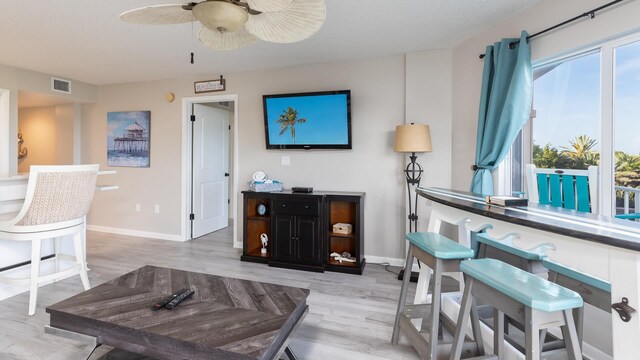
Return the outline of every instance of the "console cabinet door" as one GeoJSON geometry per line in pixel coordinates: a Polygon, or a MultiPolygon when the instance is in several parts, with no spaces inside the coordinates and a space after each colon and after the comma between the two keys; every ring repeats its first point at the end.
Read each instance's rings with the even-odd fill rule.
{"type": "Polygon", "coordinates": [[[274,225],[274,229],[273,233],[275,237],[273,260],[282,262],[295,262],[295,245],[294,241],[295,233],[294,234],[295,226],[295,217],[288,215],[275,215],[274,225]]]}
{"type": "Polygon", "coordinates": [[[322,265],[321,246],[321,241],[320,226],[318,217],[310,217],[298,216],[296,219],[296,227],[297,257],[299,263],[310,265],[322,265]]]}

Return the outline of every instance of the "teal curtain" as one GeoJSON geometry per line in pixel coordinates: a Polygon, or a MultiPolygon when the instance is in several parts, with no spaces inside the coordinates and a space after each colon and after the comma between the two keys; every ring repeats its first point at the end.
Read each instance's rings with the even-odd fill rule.
{"type": "Polygon", "coordinates": [[[484,59],[484,65],[478,121],[475,163],[475,171],[472,182],[471,192],[487,195],[493,195],[493,180],[490,171],[495,169],[505,157],[518,134],[530,116],[533,88],[530,46],[526,38],[528,34],[523,30],[520,39],[508,38],[487,47],[484,59]],[[517,42],[511,49],[509,44],[517,42]]]}

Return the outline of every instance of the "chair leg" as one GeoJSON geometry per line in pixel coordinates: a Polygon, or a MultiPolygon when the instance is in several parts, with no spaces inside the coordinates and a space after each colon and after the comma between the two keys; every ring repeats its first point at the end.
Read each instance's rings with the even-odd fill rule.
{"type": "Polygon", "coordinates": [[[41,256],[40,257],[41,249],[41,239],[32,239],[31,264],[30,289],[29,306],[28,315],[30,316],[35,314],[36,305],[38,289],[39,273],[40,264],[41,256]]]}
{"type": "Polygon", "coordinates": [[[84,219],[82,225],[82,234],[81,232],[83,246],[82,247],[82,252],[84,260],[84,266],[85,270],[89,271],[86,253],[86,243],[87,245],[86,237],[87,227],[86,216],[85,214],[84,219]]]}
{"type": "MultiPolygon", "coordinates": [[[[429,335],[430,359],[437,359],[437,350],[439,326],[439,322],[441,298],[442,272],[442,260],[437,258],[434,273],[434,288],[432,297],[431,308],[430,331],[429,335]]],[[[422,326],[424,329],[424,319],[422,326]]]]}
{"type": "MultiPolygon", "coordinates": [[[[426,264],[422,264],[420,271],[413,303],[416,304],[431,304],[433,301],[433,294],[429,294],[429,290],[430,280],[433,274],[433,270],[428,266],[426,264]]],[[[411,320],[416,328],[423,328],[425,321],[420,318],[415,318],[411,320]]]]}
{"type": "Polygon", "coordinates": [[[543,349],[544,351],[544,346],[547,334],[547,329],[542,329],[540,332],[539,340],[540,348],[540,352],[542,355],[543,349]]]}
{"type": "Polygon", "coordinates": [[[562,333],[567,351],[568,358],[575,360],[582,359],[580,347],[578,343],[578,336],[576,330],[576,326],[574,322],[571,310],[564,310],[563,313],[565,324],[561,327],[562,333]]]}
{"type": "Polygon", "coordinates": [[[582,350],[583,343],[582,345],[583,335],[583,329],[584,307],[581,307],[573,309],[573,316],[574,318],[577,335],[579,346],[582,350]]]}
{"type": "Polygon", "coordinates": [[[477,345],[478,353],[480,355],[485,355],[484,344],[482,339],[482,335],[481,331],[479,315],[475,297],[474,299],[473,297],[471,305],[471,312],[470,314],[472,330],[473,338],[477,345]]]}
{"type": "Polygon", "coordinates": [[[525,355],[527,360],[536,360],[540,359],[539,326],[537,320],[533,315],[533,310],[530,308],[525,306],[525,355]]]}
{"type": "MultiPolygon", "coordinates": [[[[54,272],[57,273],[60,271],[60,253],[61,241],[60,237],[57,237],[53,239],[54,249],[54,256],[55,254],[54,261],[54,272]]],[[[59,278],[55,277],[57,278],[54,278],[54,282],[58,282],[59,278]]]]}
{"type": "MultiPolygon", "coordinates": [[[[470,311],[472,307],[473,299],[471,292],[474,280],[471,278],[467,278],[467,279],[458,317],[449,360],[459,360],[461,357],[463,344],[466,333],[466,325],[470,315],[470,311]]],[[[476,337],[475,341],[479,340],[476,337]]]]}
{"type": "Polygon", "coordinates": [[[498,358],[502,358],[504,355],[504,344],[505,322],[505,317],[503,312],[495,308],[494,309],[494,348],[493,350],[494,354],[498,356],[498,358]]]}
{"type": "Polygon", "coordinates": [[[399,325],[401,316],[404,316],[404,311],[406,302],[406,298],[410,281],[411,268],[413,263],[412,245],[409,245],[409,249],[408,249],[403,280],[400,294],[394,326],[392,336],[392,345],[397,345],[398,344],[400,329],[399,325]]]}
{"type": "Polygon", "coordinates": [[[76,261],[80,266],[80,272],[79,274],[81,278],[83,286],[85,290],[89,290],[91,288],[87,273],[86,266],[86,262],[84,256],[82,245],[82,236],[81,232],[78,232],[73,235],[74,239],[74,246],[76,261]]]}
{"type": "Polygon", "coordinates": [[[422,264],[419,275],[418,281],[416,287],[416,293],[414,299],[414,304],[429,304],[430,302],[428,291],[433,270],[425,264],[422,264]]]}

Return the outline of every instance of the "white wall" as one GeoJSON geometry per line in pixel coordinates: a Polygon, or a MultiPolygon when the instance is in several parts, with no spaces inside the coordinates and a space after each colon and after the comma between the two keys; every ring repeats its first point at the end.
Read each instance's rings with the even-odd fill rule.
{"type": "MultiPolygon", "coordinates": [[[[470,167],[474,162],[477,125],[477,119],[483,61],[478,58],[479,54],[484,53],[486,45],[492,44],[504,37],[519,37],[520,31],[524,29],[532,34],[602,5],[603,0],[566,0],[562,1],[544,0],[528,9],[507,19],[487,30],[480,32],[475,36],[456,46],[453,50],[453,150],[452,166],[453,176],[452,186],[456,189],[469,190],[472,174],[470,167]]],[[[586,19],[531,40],[532,56],[533,61],[539,60],[592,44],[614,36],[639,29],[638,15],[640,11],[640,1],[625,1],[611,9],[598,13],[594,20],[586,19]]]]}
{"type": "Polygon", "coordinates": [[[0,174],[14,175],[18,172],[17,149],[18,115],[18,91],[20,90],[69,98],[70,102],[81,103],[95,102],[96,97],[96,86],[89,84],[72,80],[72,94],[65,94],[51,91],[51,75],[17,68],[4,65],[0,65],[0,174]]]}
{"type": "Polygon", "coordinates": [[[22,147],[28,149],[27,157],[19,160],[18,173],[28,173],[31,165],[60,165],[73,163],[74,139],[74,105],[59,105],[55,106],[24,108],[18,110],[18,127],[22,134],[24,142],[22,147]]]}
{"type": "Polygon", "coordinates": [[[96,103],[83,106],[81,134],[82,140],[82,163],[99,163],[102,170],[117,170],[117,174],[104,177],[101,182],[119,185],[119,190],[96,193],[88,219],[88,224],[120,229],[125,229],[178,236],[180,232],[181,159],[182,155],[181,105],[180,96],[192,91],[193,83],[188,80],[182,81],[163,81],[103,86],[98,88],[96,103]],[[107,167],[107,112],[120,111],[150,111],[150,168],[107,167]],[[176,100],[172,103],[166,102],[164,93],[172,90],[176,95],[176,100]],[[160,214],[154,214],[154,204],[160,205],[160,214]],[[141,212],[135,212],[135,204],[141,204],[141,212]]]}
{"type": "MultiPolygon", "coordinates": [[[[449,188],[451,184],[451,137],[447,135],[451,133],[452,109],[452,54],[451,49],[411,53],[406,55],[406,122],[424,123],[430,126],[432,141],[432,153],[418,154],[418,162],[424,167],[424,174],[421,181],[421,187],[440,187],[449,188]]],[[[418,230],[427,230],[430,210],[426,205],[426,201],[419,201],[418,214],[418,230]]]]}
{"type": "MultiPolygon", "coordinates": [[[[226,75],[227,93],[238,94],[239,118],[238,175],[240,190],[246,189],[253,172],[263,169],[270,177],[283,181],[286,186],[311,186],[318,190],[363,191],[367,193],[365,209],[365,254],[385,258],[404,258],[405,206],[406,191],[401,173],[405,160],[403,156],[392,151],[395,126],[405,122],[405,91],[415,92],[410,111],[418,121],[431,124],[439,153],[425,154],[423,166],[443,167],[441,171],[430,172],[426,185],[450,186],[449,158],[450,134],[450,92],[444,91],[441,97],[432,99],[435,83],[416,83],[407,89],[406,81],[415,71],[417,78],[434,76],[443,87],[450,83],[440,69],[449,62],[447,52],[433,54],[421,54],[410,60],[411,66],[406,65],[404,56],[226,75]],[[351,89],[353,150],[322,150],[302,151],[266,150],[265,145],[262,100],[264,94],[351,89]],[[280,159],[282,155],[290,156],[291,166],[280,166],[280,159]],[[423,72],[430,67],[438,70],[423,72]]],[[[181,109],[179,100],[183,97],[193,97],[193,81],[201,79],[183,79],[103,86],[98,89],[97,104],[85,106],[83,128],[83,162],[100,162],[106,169],[106,111],[151,110],[151,167],[147,169],[117,168],[118,173],[108,180],[120,185],[120,190],[97,195],[89,219],[90,225],[166,234],[174,236],[180,234],[181,109]],[[163,95],[167,90],[176,93],[176,102],[167,104],[163,95]],[[161,207],[161,214],[153,214],[153,206],[157,202],[161,207]],[[134,212],[136,202],[142,205],[141,213],[134,212]]],[[[236,217],[241,220],[242,208],[241,195],[235,199],[238,205],[236,217]]]]}

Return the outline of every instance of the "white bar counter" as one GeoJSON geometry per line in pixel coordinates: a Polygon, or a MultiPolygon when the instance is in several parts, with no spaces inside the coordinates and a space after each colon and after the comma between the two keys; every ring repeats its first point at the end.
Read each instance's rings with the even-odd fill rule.
{"type": "MultiPolygon", "coordinates": [[[[459,225],[459,242],[468,241],[469,230],[485,228],[489,227],[488,235],[499,238],[511,233],[518,235],[514,242],[516,246],[527,249],[546,243],[553,243],[557,249],[547,252],[548,257],[553,260],[610,282],[612,289],[612,303],[619,303],[625,296],[629,301],[629,305],[636,310],[640,310],[640,223],[535,204],[531,204],[527,207],[503,207],[487,204],[484,198],[472,193],[435,188],[419,188],[415,191],[428,201],[432,209],[428,231],[439,232],[442,222],[459,225]]],[[[615,310],[610,315],[612,334],[607,331],[602,332],[603,336],[611,337],[613,359],[637,359],[640,352],[640,312],[632,313],[630,322],[624,322],[615,310]]],[[[424,288],[426,281],[422,273],[430,271],[423,266],[416,295],[416,303],[426,302],[427,298],[424,288]]],[[[591,350],[595,351],[593,358],[609,358],[593,349],[585,348],[585,355],[591,350]]],[[[594,324],[585,323],[585,335],[589,326],[594,327],[594,324]]],[[[606,326],[601,329],[588,329],[596,332],[609,328],[606,326]]]]}

